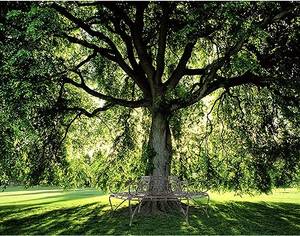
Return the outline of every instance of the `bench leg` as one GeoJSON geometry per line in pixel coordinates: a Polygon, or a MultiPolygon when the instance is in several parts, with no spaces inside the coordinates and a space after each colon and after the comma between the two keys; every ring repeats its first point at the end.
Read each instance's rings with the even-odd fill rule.
{"type": "Polygon", "coordinates": [[[109,201],[112,212],[113,210],[113,208],[111,200],[111,196],[109,196],[109,201]]]}
{"type": "MultiPolygon", "coordinates": [[[[209,218],[208,209],[209,211],[209,206],[210,198],[208,194],[207,196],[207,200],[205,205],[207,206],[203,207],[205,206],[201,206],[202,209],[208,218],[209,218]]],[[[192,198],[193,202],[197,205],[199,206],[199,204],[196,200],[192,198]]]]}
{"type": "Polygon", "coordinates": [[[118,205],[117,206],[114,210],[113,208],[112,201],[111,202],[111,197],[109,197],[109,200],[111,208],[112,211],[116,211],[127,199],[124,200],[118,205]]]}
{"type": "Polygon", "coordinates": [[[129,198],[128,202],[129,208],[129,214],[131,218],[132,212],[131,200],[129,198]]]}
{"type": "Polygon", "coordinates": [[[186,221],[189,226],[188,212],[189,214],[189,198],[187,198],[187,202],[186,215],[186,221]]]}
{"type": "Polygon", "coordinates": [[[139,200],[138,207],[138,213],[140,213],[141,205],[139,200]]]}
{"type": "Polygon", "coordinates": [[[130,217],[130,221],[129,226],[133,225],[132,224],[132,222],[134,215],[135,215],[137,210],[139,211],[137,212],[139,212],[141,205],[143,201],[142,199],[137,206],[135,208],[133,212],[130,217]]]}
{"type": "Polygon", "coordinates": [[[181,202],[179,201],[175,201],[178,206],[180,210],[183,214],[187,223],[188,224],[189,224],[188,220],[188,216],[189,202],[188,198],[187,197],[188,205],[187,203],[187,208],[185,211],[181,205],[181,202]]]}
{"type": "Polygon", "coordinates": [[[208,209],[209,211],[209,206],[210,198],[208,194],[207,199],[206,207],[205,211],[208,218],[209,218],[208,209]]]}

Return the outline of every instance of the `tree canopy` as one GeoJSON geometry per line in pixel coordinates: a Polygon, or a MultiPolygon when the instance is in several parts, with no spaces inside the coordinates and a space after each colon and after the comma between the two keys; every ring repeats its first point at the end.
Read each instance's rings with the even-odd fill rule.
{"type": "Polygon", "coordinates": [[[300,89],[299,72],[299,4],[288,2],[76,2],[72,3],[52,2],[2,2],[0,31],[1,45],[1,88],[0,95],[2,103],[0,117],[2,138],[0,142],[1,158],[0,169],[3,180],[34,184],[41,183],[95,185],[106,188],[108,182],[114,182],[120,188],[118,181],[144,174],[163,175],[175,174],[181,177],[196,181],[198,187],[233,189],[240,192],[254,189],[267,192],[274,186],[283,186],[299,180],[299,116],[299,93],[300,89]]]}

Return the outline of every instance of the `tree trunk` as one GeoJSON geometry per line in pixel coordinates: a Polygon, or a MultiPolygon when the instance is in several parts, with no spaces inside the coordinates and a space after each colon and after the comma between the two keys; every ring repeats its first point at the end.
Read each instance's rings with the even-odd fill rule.
{"type": "MultiPolygon", "coordinates": [[[[149,142],[150,151],[149,156],[149,166],[147,175],[152,175],[153,177],[150,183],[150,190],[151,194],[156,195],[161,195],[169,193],[169,185],[167,181],[170,173],[172,154],[171,134],[170,131],[169,122],[170,114],[162,109],[158,109],[158,111],[152,111],[152,121],[149,142]]],[[[153,200],[148,200],[143,202],[141,209],[142,212],[146,214],[153,214],[170,213],[174,211],[178,211],[179,201],[153,200]]]]}
{"type": "MultiPolygon", "coordinates": [[[[152,121],[150,134],[149,141],[149,145],[151,152],[149,156],[150,160],[150,166],[148,174],[157,177],[166,177],[162,179],[167,179],[170,173],[170,169],[172,154],[171,136],[170,132],[169,121],[169,114],[164,111],[161,110],[157,111],[152,111],[152,121]]],[[[150,191],[159,193],[167,191],[167,183],[159,183],[159,181],[153,181],[150,185],[150,191]]]]}

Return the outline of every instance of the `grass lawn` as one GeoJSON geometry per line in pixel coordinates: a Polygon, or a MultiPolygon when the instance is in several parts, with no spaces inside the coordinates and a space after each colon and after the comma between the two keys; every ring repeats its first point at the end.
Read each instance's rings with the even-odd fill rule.
{"type": "Polygon", "coordinates": [[[190,225],[186,224],[182,215],[156,216],[149,217],[136,215],[132,227],[128,225],[129,221],[128,212],[122,209],[111,216],[107,196],[96,190],[75,190],[65,191],[53,188],[31,188],[27,190],[21,187],[12,187],[0,193],[0,234],[172,234],[270,234],[300,234],[300,189],[277,189],[272,195],[248,196],[238,197],[231,193],[222,194],[210,193],[212,199],[209,219],[201,210],[195,209],[190,210],[190,225]]]}

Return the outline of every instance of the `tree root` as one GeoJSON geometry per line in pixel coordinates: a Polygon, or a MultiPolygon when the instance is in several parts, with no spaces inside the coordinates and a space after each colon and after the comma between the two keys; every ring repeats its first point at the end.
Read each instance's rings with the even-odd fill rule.
{"type": "Polygon", "coordinates": [[[166,201],[160,200],[155,201],[151,200],[147,200],[142,203],[140,207],[140,212],[139,210],[138,214],[147,215],[157,215],[172,214],[180,212],[181,213],[182,212],[181,208],[183,208],[185,212],[186,210],[187,205],[182,203],[178,200],[179,201],[166,201]]]}

